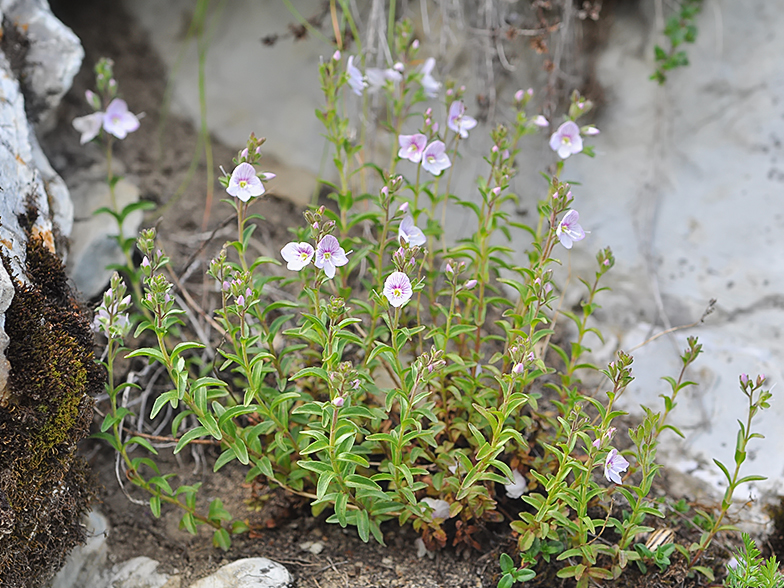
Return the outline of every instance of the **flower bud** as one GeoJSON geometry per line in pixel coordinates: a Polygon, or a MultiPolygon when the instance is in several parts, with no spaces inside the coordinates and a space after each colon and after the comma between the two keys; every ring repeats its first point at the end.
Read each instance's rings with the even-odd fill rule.
{"type": "Polygon", "coordinates": [[[476,279],[472,279],[467,281],[464,285],[465,289],[472,290],[475,286],[476,288],[477,283],[478,283],[476,279]]]}
{"type": "Polygon", "coordinates": [[[341,57],[341,53],[340,50],[336,50],[333,54],[332,59],[335,61],[340,61],[341,57]]]}
{"type": "Polygon", "coordinates": [[[418,39],[415,39],[412,43],[411,48],[412,46],[412,49],[416,50],[419,48],[419,44],[420,44],[418,39]]]}
{"type": "Polygon", "coordinates": [[[525,368],[524,363],[520,362],[514,365],[511,370],[513,374],[518,375],[522,374],[525,368]]]}
{"type": "Polygon", "coordinates": [[[332,404],[337,408],[341,408],[344,404],[346,400],[342,397],[338,396],[332,400],[332,404]]]}
{"type": "Polygon", "coordinates": [[[99,97],[95,93],[88,89],[85,93],[85,96],[88,103],[94,110],[100,110],[101,106],[101,102],[99,97]]]}
{"type": "Polygon", "coordinates": [[[521,102],[523,99],[525,94],[523,90],[521,89],[514,94],[514,98],[516,102],[521,102]]]}
{"type": "Polygon", "coordinates": [[[537,115],[533,120],[533,124],[541,128],[545,128],[549,126],[549,122],[547,120],[543,115],[537,115]]]}

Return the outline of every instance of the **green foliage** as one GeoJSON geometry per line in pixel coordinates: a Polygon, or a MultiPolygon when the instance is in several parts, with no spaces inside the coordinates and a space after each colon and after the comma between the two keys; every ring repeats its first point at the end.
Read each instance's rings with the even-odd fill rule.
{"type": "Polygon", "coordinates": [[[654,47],[656,65],[656,69],[649,79],[657,81],[660,85],[666,82],[668,72],[678,67],[687,66],[689,62],[686,51],[679,48],[685,43],[694,43],[697,35],[696,19],[702,9],[702,0],[686,0],[681,2],[678,11],[668,18],[665,26],[664,33],[669,42],[669,48],[665,49],[658,45],[654,47]]]}
{"type": "MultiPolygon", "coordinates": [[[[208,345],[181,338],[182,316],[166,271],[169,260],[156,244],[155,231],[144,231],[137,244],[145,260],[139,270],[144,291],[136,300],[144,312],[135,329],[147,345],[124,354],[130,360],[163,366],[169,382],[152,404],[152,417],[171,408],[176,454],[198,440],[220,446],[214,471],[236,461],[247,468],[246,478],[308,498],[313,514],[328,513],[327,522],[354,527],[362,540],[383,542],[383,523],[411,524],[431,551],[451,544],[479,548],[471,533],[504,517],[499,506],[505,488],[518,516],[509,526],[518,536],[519,568],[510,554],[501,557],[500,587],[531,580],[540,561],[556,566],[559,579],[573,578],[579,588],[619,577],[630,562],[665,569],[677,549],[695,571],[710,572],[696,564],[716,532],[727,529],[720,516],[704,513],[705,535],[690,547],[669,543],[648,548],[636,541],[664,516],[663,505],[649,497],[659,466],[656,461],[659,434],[674,428],[666,422],[680,392],[693,384],[685,374],[702,350],[696,339],[689,337],[677,377],[664,377],[670,389],[660,410],[645,408],[646,418],[634,428],[619,432],[617,401],[633,380],[633,358],[622,350],[603,370],[586,358],[601,334],[593,325],[603,278],[615,263],[609,248],[598,251],[593,277],[579,280],[585,292],[577,308],[562,309],[551,272],[566,250],[562,222],[573,203],[572,187],[561,179],[565,160],[559,160],[541,188],[532,227],[516,221],[510,211],[519,200],[510,187],[521,139],[539,129],[525,109],[533,92],[516,94],[514,122],[491,129],[485,169],[470,199],[450,192],[451,167],[432,174],[421,159],[398,156],[398,136],[419,131],[432,144],[439,140],[453,165],[458,165],[464,136],[446,123],[436,127],[433,111],[424,107],[435,82],[421,69],[410,23],[400,22],[395,37],[395,59],[402,65],[378,89],[386,106],[381,125],[390,132],[392,158],[386,167],[372,160],[374,151],[355,130],[355,106],[371,107],[355,72],[349,72],[337,52],[318,67],[325,105],[316,112],[331,145],[336,181],[322,182],[332,206],[309,207],[303,226],[291,229],[299,257],[285,257],[292,272],[282,277],[265,270],[277,260],[251,256],[249,246],[258,216],[249,213],[254,200],[228,199],[237,214],[237,236],[211,262],[207,273],[219,290],[212,322],[221,336],[210,375],[200,370],[193,353],[208,345]],[[462,206],[475,224],[469,236],[447,243],[446,208],[462,206]],[[387,293],[389,278],[404,275],[410,289],[404,301],[387,293]],[[571,323],[577,333],[573,340],[553,339],[558,321],[571,323]],[[331,241],[338,243],[327,258],[311,263],[311,250],[331,241]],[[602,381],[594,394],[581,380],[588,373],[602,381]],[[295,293],[291,300],[279,297],[280,289],[295,293]],[[396,174],[399,164],[411,177],[396,174]]],[[[134,415],[116,403],[123,384],[114,381],[113,363],[123,347],[124,286],[116,278],[103,302],[111,410],[100,433],[121,455],[132,482],[150,493],[151,512],[158,517],[165,502],[182,508],[182,528],[194,534],[200,524],[212,527],[214,546],[228,550],[232,533],[245,530],[216,499],[203,511],[196,486],[176,486],[172,476],[160,473],[152,457],[130,459],[129,445],[155,450],[140,437],[125,438],[120,424],[134,415]]],[[[755,412],[768,406],[762,380],[743,388],[751,403],[749,419],[742,426],[734,476],[726,472],[732,489],[751,478],[738,478],[755,412]]],[[[252,135],[234,165],[259,165],[262,140],[252,135]]],[[[592,104],[575,92],[566,117],[572,123],[590,111],[592,104]]],[[[447,81],[446,111],[462,98],[463,89],[447,81]]],[[[225,188],[233,185],[228,172],[220,180],[225,188]]]]}
{"type": "Polygon", "coordinates": [[[755,541],[746,533],[742,533],[744,547],[735,552],[736,566],[727,566],[728,574],[722,586],[728,588],[784,588],[784,577],[779,571],[779,565],[774,554],[767,560],[763,559],[755,541]]]}

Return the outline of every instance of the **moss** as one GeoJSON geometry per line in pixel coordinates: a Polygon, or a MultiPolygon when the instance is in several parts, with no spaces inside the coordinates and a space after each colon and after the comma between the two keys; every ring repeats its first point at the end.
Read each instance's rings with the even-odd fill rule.
{"type": "Polygon", "coordinates": [[[5,329],[11,340],[6,355],[11,365],[9,381],[10,402],[0,413],[0,514],[6,523],[0,551],[0,585],[34,587],[44,585],[59,568],[70,550],[85,538],[81,520],[88,507],[92,494],[87,467],[75,454],[77,443],[87,435],[92,417],[92,397],[103,390],[103,373],[93,359],[92,335],[86,313],[73,298],[60,260],[48,251],[40,240],[30,239],[27,252],[29,285],[15,284],[15,297],[6,314],[5,329]]]}

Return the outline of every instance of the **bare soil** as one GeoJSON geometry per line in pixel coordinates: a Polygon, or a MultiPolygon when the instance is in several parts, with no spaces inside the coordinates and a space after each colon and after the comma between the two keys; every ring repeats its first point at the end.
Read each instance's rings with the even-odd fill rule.
{"type": "MultiPolygon", "coordinates": [[[[481,588],[495,586],[500,578],[498,559],[501,552],[515,553],[515,540],[507,525],[517,512],[500,497],[498,501],[509,509],[507,521],[480,529],[476,537],[481,549],[457,551],[450,546],[431,557],[417,558],[416,533],[391,521],[382,526],[386,547],[373,543],[364,544],[353,530],[325,523],[326,515],[312,517],[306,503],[281,492],[244,484],[245,469],[229,465],[215,475],[210,471],[217,450],[204,446],[176,457],[164,451],[159,460],[168,471],[177,471],[179,484],[203,483],[201,501],[220,496],[234,517],[247,519],[253,532],[235,538],[230,552],[215,549],[206,530],[194,537],[177,527],[180,513],[164,507],[162,518],[155,520],[147,506],[131,503],[115,477],[115,458],[107,446],[88,440],[81,448],[92,464],[99,487],[97,508],[109,519],[111,531],[108,540],[112,561],[120,562],[143,554],[161,562],[160,572],[183,574],[183,587],[230,561],[249,556],[264,556],[286,565],[295,577],[297,586],[318,588],[403,587],[481,588]],[[324,550],[316,554],[302,548],[304,544],[321,543],[324,550]]],[[[146,225],[156,224],[177,275],[182,276],[194,260],[210,258],[231,235],[231,225],[224,227],[234,211],[218,201],[223,190],[215,183],[216,198],[204,230],[206,169],[201,163],[190,183],[174,203],[169,202],[184,181],[197,146],[198,131],[175,112],[168,113],[162,143],[159,133],[166,82],[166,70],[141,30],[116,0],[51,0],[53,10],[81,39],[87,52],[83,67],[60,109],[58,126],[41,141],[51,161],[67,182],[75,172],[102,160],[97,145],[80,146],[78,134],[71,126],[72,118],[88,113],[83,91],[94,86],[93,64],[102,56],[112,57],[120,89],[132,111],[146,114],[140,129],[116,145],[115,157],[125,165],[125,174],[139,183],[142,197],[163,207],[147,216],[146,225]]],[[[285,228],[301,221],[301,210],[272,194],[266,196],[259,210],[264,216],[253,244],[259,254],[274,255],[286,237],[285,228]]],[[[676,560],[666,574],[627,574],[614,586],[705,586],[708,582],[697,576],[688,579],[682,562],[676,560]]],[[[555,567],[540,566],[539,575],[529,586],[570,586],[574,584],[555,577],[555,567]]],[[[204,262],[182,283],[199,301],[203,286],[204,262]]],[[[214,161],[229,167],[238,147],[213,142],[214,161]]],[[[125,488],[135,500],[146,498],[132,488],[125,488]]],[[[678,537],[686,545],[689,537],[678,537]]]]}

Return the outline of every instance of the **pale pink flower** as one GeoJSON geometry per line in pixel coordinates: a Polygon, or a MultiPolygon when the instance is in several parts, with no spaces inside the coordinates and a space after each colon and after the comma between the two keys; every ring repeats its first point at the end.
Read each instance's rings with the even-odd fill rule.
{"type": "Polygon", "coordinates": [[[84,144],[90,141],[98,135],[101,129],[103,122],[104,113],[100,111],[84,116],[75,118],[72,123],[74,128],[81,133],[80,144],[84,144]]]}
{"type": "Polygon", "coordinates": [[[470,290],[474,288],[478,283],[479,282],[475,279],[471,279],[467,281],[466,281],[464,285],[464,289],[470,290]]]}
{"type": "Polygon", "coordinates": [[[511,370],[513,374],[518,375],[522,374],[524,372],[525,368],[525,364],[521,362],[519,362],[514,365],[511,370]]]}
{"type": "Polygon", "coordinates": [[[623,472],[629,467],[629,462],[619,454],[615,448],[613,448],[608,452],[605,464],[604,475],[607,480],[617,484],[623,484],[622,479],[619,474],[623,472]]]}
{"type": "Polygon", "coordinates": [[[450,129],[459,134],[461,138],[468,138],[468,131],[476,127],[477,121],[472,117],[465,115],[466,108],[462,101],[454,101],[451,105],[449,111],[447,124],[450,129]]]}
{"type": "Polygon", "coordinates": [[[600,130],[594,126],[586,126],[581,129],[581,132],[586,135],[593,136],[600,134],[600,130]]]}
{"type": "Polygon", "coordinates": [[[317,247],[315,254],[315,263],[316,267],[323,269],[327,277],[331,280],[335,275],[336,267],[347,265],[348,261],[346,252],[339,244],[338,239],[331,235],[327,235],[322,238],[317,247]]]}
{"type": "Polygon", "coordinates": [[[511,483],[505,485],[506,493],[507,497],[514,499],[519,499],[522,495],[528,491],[527,482],[524,476],[517,470],[512,470],[513,480],[511,483]]]}
{"type": "Polygon", "coordinates": [[[441,519],[448,519],[449,517],[450,506],[448,502],[444,500],[427,497],[422,499],[422,502],[428,505],[432,511],[431,514],[432,519],[440,518],[441,519]]]}
{"type": "Polygon", "coordinates": [[[348,83],[352,90],[356,95],[361,96],[367,84],[364,79],[360,70],[353,64],[354,56],[349,56],[347,64],[348,83]]]}
{"type": "Polygon", "coordinates": [[[444,143],[437,139],[428,145],[422,155],[422,167],[433,175],[438,176],[444,170],[450,167],[451,163],[446,153],[446,148],[444,143]]]}
{"type": "Polygon", "coordinates": [[[546,118],[542,115],[538,115],[532,121],[534,125],[541,128],[545,128],[549,126],[549,123],[546,118]]]}
{"type": "Polygon", "coordinates": [[[574,242],[579,241],[585,238],[585,232],[579,224],[579,213],[575,210],[569,210],[560,221],[556,230],[556,234],[563,246],[568,249],[571,249],[574,242]]]}
{"type": "Polygon", "coordinates": [[[253,197],[262,195],[265,191],[263,184],[256,174],[255,168],[247,162],[241,163],[233,170],[227,191],[228,194],[235,197],[244,202],[248,202],[253,197]]]}
{"type": "Polygon", "coordinates": [[[342,397],[338,396],[332,400],[332,404],[337,408],[341,408],[344,404],[346,400],[342,397]]]}
{"type": "Polygon", "coordinates": [[[103,116],[103,128],[109,133],[120,139],[124,139],[129,132],[133,132],[139,128],[139,119],[128,110],[127,104],[123,99],[115,98],[109,104],[106,111],[103,116]]]}
{"type": "Polygon", "coordinates": [[[571,155],[581,152],[583,148],[583,143],[579,127],[572,121],[568,121],[563,123],[551,137],[550,142],[550,147],[563,159],[567,158],[571,155]]]}
{"type": "Polygon", "coordinates": [[[397,308],[403,306],[412,297],[413,291],[409,278],[405,273],[397,271],[390,274],[385,281],[383,293],[393,307],[397,308]]]}
{"type": "Polygon", "coordinates": [[[406,214],[399,226],[398,236],[399,241],[408,243],[411,246],[423,246],[426,242],[426,238],[422,230],[417,227],[411,214],[406,214]]]}
{"type": "Polygon", "coordinates": [[[287,263],[287,269],[294,271],[299,271],[310,263],[314,255],[314,249],[309,243],[303,242],[291,242],[282,248],[281,255],[287,263]]]}
{"type": "Polygon", "coordinates": [[[394,84],[399,83],[403,78],[401,73],[402,69],[402,64],[395,64],[401,66],[401,69],[391,68],[384,69],[378,68],[367,68],[365,72],[369,90],[370,93],[375,93],[385,85],[387,81],[391,82],[394,84]]]}
{"type": "Polygon", "coordinates": [[[422,87],[427,97],[432,98],[436,97],[441,86],[441,83],[436,81],[432,76],[431,73],[435,65],[435,59],[431,57],[426,60],[420,71],[423,75],[421,82],[422,87]]]}
{"type": "Polygon", "coordinates": [[[398,140],[400,148],[398,154],[400,158],[409,160],[414,163],[418,163],[420,162],[427,143],[427,137],[423,134],[418,133],[411,135],[400,135],[398,140]]]}

